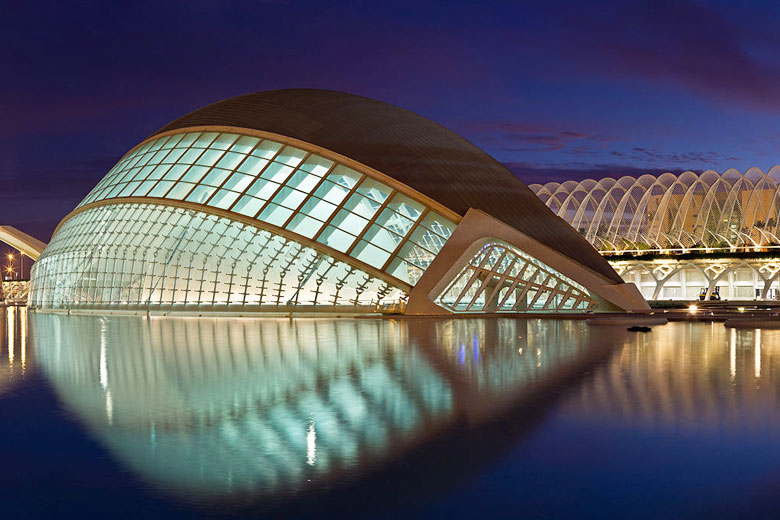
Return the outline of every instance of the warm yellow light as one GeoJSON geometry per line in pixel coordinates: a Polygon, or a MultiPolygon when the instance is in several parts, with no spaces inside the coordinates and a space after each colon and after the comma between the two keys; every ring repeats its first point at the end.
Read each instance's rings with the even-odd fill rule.
{"type": "Polygon", "coordinates": [[[698,310],[698,309],[697,305],[693,304],[691,305],[688,307],[689,312],[694,312],[698,310]]]}
{"type": "Polygon", "coordinates": [[[13,254],[10,254],[9,252],[8,257],[9,261],[13,260],[13,254]]]}
{"type": "Polygon", "coordinates": [[[745,310],[745,308],[743,307],[738,307],[738,311],[740,312],[744,312],[745,310]]]}

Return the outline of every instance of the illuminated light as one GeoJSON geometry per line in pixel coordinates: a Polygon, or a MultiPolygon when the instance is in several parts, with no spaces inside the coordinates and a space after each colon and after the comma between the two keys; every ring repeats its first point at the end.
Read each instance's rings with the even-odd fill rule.
{"type": "Polygon", "coordinates": [[[26,366],[26,352],[27,330],[27,307],[20,307],[20,333],[22,369],[23,373],[24,373],[26,366]]]}
{"type": "Polygon", "coordinates": [[[8,341],[8,348],[9,362],[12,367],[14,361],[15,335],[15,307],[10,306],[6,308],[7,333],[8,341]]]}
{"type": "Polygon", "coordinates": [[[691,312],[696,312],[698,309],[697,305],[693,304],[692,304],[688,307],[688,311],[691,312]]]}
{"type": "Polygon", "coordinates": [[[755,371],[754,369],[755,378],[760,378],[761,370],[761,342],[760,329],[755,329],[754,334],[754,345],[755,355],[754,361],[755,371]]]}
{"type": "Polygon", "coordinates": [[[313,419],[310,419],[307,434],[307,464],[311,466],[315,465],[316,459],[316,432],[313,419]]]}
{"type": "Polygon", "coordinates": [[[104,338],[101,338],[100,352],[99,367],[99,377],[100,383],[103,389],[106,390],[108,389],[108,382],[107,359],[106,347],[105,343],[104,338]]]}
{"type": "Polygon", "coordinates": [[[745,312],[745,307],[738,307],[738,311],[741,312],[745,312]]]}
{"type": "Polygon", "coordinates": [[[732,328],[730,331],[730,374],[732,379],[734,379],[736,375],[736,329],[732,328]]]}
{"type": "Polygon", "coordinates": [[[106,392],[105,399],[105,403],[106,415],[109,425],[113,425],[113,405],[112,398],[110,390],[106,392]]]}

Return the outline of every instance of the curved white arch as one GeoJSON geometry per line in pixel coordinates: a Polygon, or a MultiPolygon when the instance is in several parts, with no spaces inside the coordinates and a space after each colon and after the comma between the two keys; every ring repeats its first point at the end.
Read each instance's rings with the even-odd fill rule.
{"type": "Polygon", "coordinates": [[[535,185],[533,189],[550,209],[573,226],[593,245],[603,251],[615,252],[647,249],[686,250],[699,247],[707,249],[762,248],[780,248],[780,166],[775,166],[765,173],[760,168],[750,168],[744,174],[734,169],[729,169],[720,174],[712,170],[697,173],[688,171],[679,174],[643,175],[639,177],[624,176],[619,178],[587,179],[580,181],[551,182],[544,185],[535,185]]]}
{"type": "Polygon", "coordinates": [[[11,226],[0,226],[0,242],[3,242],[18,250],[34,260],[38,259],[45,248],[47,244],[11,226]]]}

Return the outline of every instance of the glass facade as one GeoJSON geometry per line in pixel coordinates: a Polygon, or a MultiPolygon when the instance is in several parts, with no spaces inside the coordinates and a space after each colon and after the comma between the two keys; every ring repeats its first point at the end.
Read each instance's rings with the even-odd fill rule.
{"type": "Polygon", "coordinates": [[[83,200],[80,206],[107,199],[130,197],[160,198],[200,204],[249,217],[307,238],[383,271],[403,282],[414,285],[454,230],[456,224],[402,193],[366,175],[314,153],[276,141],[231,133],[185,131],[147,141],[128,153],[83,200]]]}
{"type": "Polygon", "coordinates": [[[481,248],[436,300],[437,304],[454,312],[537,312],[575,310],[581,311],[592,309],[596,303],[584,287],[531,256],[503,242],[491,242],[481,248]]]}
{"type": "Polygon", "coordinates": [[[33,308],[101,309],[272,310],[306,307],[365,310],[400,304],[408,297],[402,289],[312,248],[269,231],[201,211],[148,203],[117,203],[88,209],[65,221],[34,267],[30,303],[33,308]]]}

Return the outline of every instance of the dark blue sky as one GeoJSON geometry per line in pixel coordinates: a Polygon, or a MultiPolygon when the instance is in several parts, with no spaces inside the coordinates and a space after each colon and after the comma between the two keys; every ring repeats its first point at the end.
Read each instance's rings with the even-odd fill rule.
{"type": "Polygon", "coordinates": [[[526,182],[672,171],[759,167],[765,170],[780,162],[780,7],[771,3],[666,1],[652,2],[275,2],[187,1],[183,2],[3,2],[0,24],[0,183],[0,223],[15,225],[46,240],[56,224],[126,151],[166,122],[210,102],[248,92],[284,87],[313,87],[343,90],[383,100],[424,115],[460,133],[503,162],[526,182]]]}

